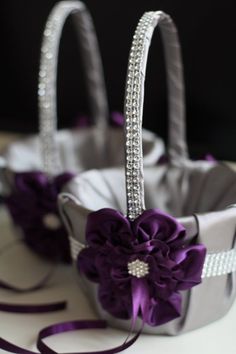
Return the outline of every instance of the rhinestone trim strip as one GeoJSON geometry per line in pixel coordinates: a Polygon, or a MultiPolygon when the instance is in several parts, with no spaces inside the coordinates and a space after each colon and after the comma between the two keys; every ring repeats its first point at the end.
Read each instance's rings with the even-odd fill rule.
{"type": "Polygon", "coordinates": [[[57,104],[56,100],[57,84],[57,74],[58,54],[61,35],[67,17],[72,14],[76,21],[76,29],[83,58],[84,69],[87,83],[90,101],[90,106],[93,117],[98,119],[97,124],[103,126],[108,115],[107,99],[100,55],[96,35],[93,26],[92,20],[84,4],[78,1],[62,1],[55,5],[48,18],[43,35],[41,50],[38,90],[39,122],[39,127],[41,140],[44,171],[50,175],[58,173],[62,171],[55,135],[57,128],[57,104]]]}
{"type": "Polygon", "coordinates": [[[211,254],[207,254],[204,265],[202,274],[202,278],[205,278],[215,276],[219,276],[231,273],[236,271],[236,249],[232,249],[228,251],[211,254]]]}
{"type": "Polygon", "coordinates": [[[144,85],[148,52],[154,30],[158,23],[161,29],[164,42],[165,54],[167,65],[167,75],[169,98],[170,131],[169,135],[170,139],[169,148],[169,152],[170,160],[175,162],[187,158],[187,147],[185,137],[185,129],[184,92],[182,68],[180,49],[176,28],[169,16],[161,12],[148,12],[143,15],[139,22],[134,35],[129,58],[126,86],[125,105],[124,109],[126,122],[126,180],[127,202],[127,214],[130,220],[133,220],[145,210],[144,197],[143,162],[142,139],[142,123],[144,92],[144,85]]]}

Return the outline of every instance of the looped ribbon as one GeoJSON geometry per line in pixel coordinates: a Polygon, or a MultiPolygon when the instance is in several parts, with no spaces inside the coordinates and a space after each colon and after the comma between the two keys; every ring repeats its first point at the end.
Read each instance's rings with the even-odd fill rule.
{"type": "MultiPolygon", "coordinates": [[[[43,340],[48,337],[54,335],[68,332],[77,330],[88,329],[103,329],[107,328],[107,322],[102,320],[81,320],[77,321],[71,321],[52,325],[45,328],[39,332],[37,343],[37,347],[40,354],[60,354],[47,346],[43,340]]],[[[141,334],[141,330],[130,339],[129,340],[130,334],[129,334],[124,343],[114,348],[109,349],[100,351],[86,352],[79,352],[67,353],[70,354],[115,354],[120,352],[124,350],[133,345],[140,335],[141,334]]],[[[11,343],[0,337],[0,348],[10,353],[21,354],[39,354],[33,351],[22,348],[11,343]]]]}
{"type": "MultiPolygon", "coordinates": [[[[125,341],[119,346],[106,350],[87,352],[79,352],[67,353],[70,354],[116,354],[126,349],[134,344],[142,332],[143,327],[147,317],[149,303],[148,288],[145,279],[139,279],[134,277],[132,280],[132,318],[130,331],[125,341]],[[137,333],[133,334],[134,329],[138,316],[141,312],[142,318],[142,323],[141,327],[137,333]]],[[[77,321],[72,321],[55,324],[44,328],[39,332],[37,340],[37,348],[41,354],[60,354],[49,347],[43,340],[50,336],[77,330],[90,329],[103,329],[107,328],[107,322],[102,320],[79,320],[77,321]]],[[[38,354],[38,353],[19,347],[1,338],[0,339],[0,348],[10,353],[21,354],[38,354]]]]}
{"type": "MultiPolygon", "coordinates": [[[[121,352],[134,344],[142,332],[143,327],[147,317],[149,300],[148,287],[145,279],[141,279],[133,277],[131,285],[132,291],[132,316],[131,327],[127,337],[123,343],[117,347],[101,351],[69,353],[67,354],[113,354],[121,352]],[[133,334],[136,322],[139,314],[141,314],[143,319],[141,327],[137,333],[133,334]]],[[[37,348],[41,354],[59,354],[48,346],[43,340],[50,336],[77,330],[90,329],[103,329],[107,328],[107,322],[102,320],[78,320],[54,324],[44,328],[39,332],[37,340],[37,348]]],[[[61,310],[66,308],[67,304],[65,301],[60,301],[49,304],[33,305],[14,304],[0,303],[0,311],[20,313],[41,313],[61,310]]],[[[35,285],[24,289],[13,286],[3,281],[0,281],[0,287],[9,290],[19,293],[23,293],[37,290],[43,287],[50,277],[53,271],[53,270],[45,276],[42,280],[35,285]]],[[[0,337],[0,349],[4,350],[10,353],[21,354],[38,354],[36,352],[22,348],[0,337]]]]}

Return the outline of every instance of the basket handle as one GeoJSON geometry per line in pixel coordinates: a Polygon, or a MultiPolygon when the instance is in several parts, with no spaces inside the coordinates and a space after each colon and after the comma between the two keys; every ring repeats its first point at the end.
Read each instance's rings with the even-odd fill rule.
{"type": "Polygon", "coordinates": [[[185,100],[182,65],[180,47],[176,28],[170,16],[160,11],[156,12],[146,12],[142,17],[139,22],[134,35],[131,50],[129,56],[129,62],[127,76],[125,100],[125,119],[126,125],[125,129],[126,143],[126,167],[127,216],[132,220],[139,216],[145,208],[144,197],[143,161],[142,140],[142,125],[144,94],[144,86],[148,53],[153,33],[157,25],[160,25],[161,34],[163,39],[166,64],[168,94],[169,114],[169,132],[168,155],[171,164],[183,164],[188,158],[188,154],[185,133],[185,100]]]}
{"type": "Polygon", "coordinates": [[[67,17],[72,14],[75,20],[76,30],[81,50],[85,75],[89,96],[91,111],[93,120],[99,129],[105,129],[108,119],[108,105],[101,59],[99,48],[92,19],[85,5],[79,1],[61,1],[54,6],[48,18],[43,35],[40,63],[38,90],[39,120],[39,127],[44,171],[50,175],[61,172],[60,160],[55,137],[57,129],[57,71],[59,46],[62,32],[67,17]]]}

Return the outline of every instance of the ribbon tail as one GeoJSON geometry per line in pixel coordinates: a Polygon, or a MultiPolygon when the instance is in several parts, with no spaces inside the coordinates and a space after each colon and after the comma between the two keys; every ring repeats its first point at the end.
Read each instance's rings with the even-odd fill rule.
{"type": "Polygon", "coordinates": [[[12,313],[37,314],[35,313],[46,313],[60,311],[66,309],[67,305],[66,301],[62,300],[57,302],[41,304],[22,304],[4,303],[0,302],[0,311],[12,313]]]}
{"type": "Polygon", "coordinates": [[[4,339],[0,337],[0,349],[1,349],[7,352],[17,354],[39,354],[36,352],[34,352],[20,347],[16,345],[11,343],[4,339]]]}
{"type": "MultiPolygon", "coordinates": [[[[47,345],[43,340],[48,337],[54,335],[67,332],[76,330],[89,329],[102,329],[107,327],[106,321],[98,320],[83,320],[79,321],[74,321],[56,324],[51,326],[47,327],[40,331],[37,342],[37,347],[40,353],[47,354],[59,354],[49,347],[47,345]]],[[[83,352],[74,352],[70,354],[115,354],[123,351],[129,347],[134,344],[141,334],[141,330],[130,339],[127,338],[124,343],[116,347],[110,349],[88,352],[89,351],[83,352]]]]}
{"type": "Polygon", "coordinates": [[[149,309],[150,298],[149,294],[148,285],[145,278],[140,279],[134,277],[132,280],[132,304],[133,308],[132,323],[132,330],[133,330],[139,314],[140,312],[143,321],[143,325],[147,322],[149,309]]]}

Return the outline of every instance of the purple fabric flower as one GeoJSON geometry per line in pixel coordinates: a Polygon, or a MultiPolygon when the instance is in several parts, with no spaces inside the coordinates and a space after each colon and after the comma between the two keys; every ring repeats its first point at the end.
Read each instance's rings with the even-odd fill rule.
{"type": "Polygon", "coordinates": [[[41,172],[24,172],[14,174],[14,183],[11,194],[4,199],[15,224],[21,228],[25,241],[35,252],[44,257],[54,261],[61,261],[70,262],[70,254],[69,243],[66,232],[59,216],[57,205],[57,197],[64,184],[68,182],[74,175],[70,173],[64,173],[49,179],[47,175],[41,172]]]}
{"type": "Polygon", "coordinates": [[[79,271],[90,280],[99,284],[98,294],[102,307],[112,315],[122,319],[136,318],[138,314],[144,322],[152,326],[160,325],[181,316],[181,296],[180,291],[190,289],[201,282],[201,276],[206,250],[203,245],[194,245],[185,239],[185,228],[169,215],[157,209],[146,210],[135,221],[130,221],[119,212],[112,209],[102,209],[96,212],[91,213],[88,217],[86,232],[87,247],[80,252],[77,260],[79,271]]]}

